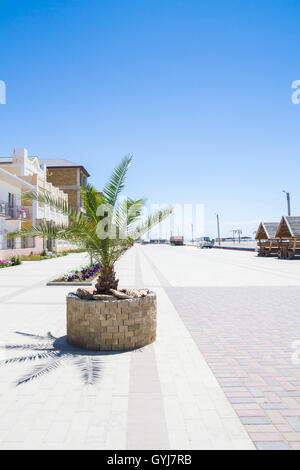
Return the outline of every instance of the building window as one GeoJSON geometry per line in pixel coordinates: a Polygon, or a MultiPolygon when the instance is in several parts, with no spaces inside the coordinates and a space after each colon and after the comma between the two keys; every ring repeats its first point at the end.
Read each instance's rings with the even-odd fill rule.
{"type": "Polygon", "coordinates": [[[35,237],[31,236],[27,236],[29,237],[22,237],[21,240],[21,248],[35,248],[35,237]]]}
{"type": "Polygon", "coordinates": [[[16,247],[16,240],[14,239],[7,239],[7,249],[15,249],[16,247]]]}
{"type": "Polygon", "coordinates": [[[86,177],[81,171],[80,173],[80,186],[85,186],[86,184],[86,177]]]}

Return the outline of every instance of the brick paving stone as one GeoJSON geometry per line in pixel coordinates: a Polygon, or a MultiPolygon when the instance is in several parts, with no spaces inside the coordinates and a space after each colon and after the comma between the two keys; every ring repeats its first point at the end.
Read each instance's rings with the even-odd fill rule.
{"type": "MultiPolygon", "coordinates": [[[[262,417],[257,416],[257,417],[250,416],[247,417],[241,417],[241,422],[246,425],[255,424],[253,425],[268,424],[270,423],[269,419],[262,417]]],[[[241,416],[240,414],[239,416],[241,416]]]]}
{"type": "Polygon", "coordinates": [[[279,432],[273,424],[245,424],[245,429],[246,429],[248,433],[274,433],[279,432]]]}
{"type": "Polygon", "coordinates": [[[300,443],[300,433],[294,432],[291,432],[287,433],[283,433],[283,435],[287,441],[299,441],[300,443]]]}
{"type": "Polygon", "coordinates": [[[253,397],[264,397],[264,394],[259,388],[250,386],[251,387],[248,387],[249,392],[250,392],[253,397]]]}
{"type": "Polygon", "coordinates": [[[286,417],[286,420],[290,425],[293,429],[294,431],[299,432],[300,432],[300,419],[296,417],[286,417]]]}
{"type": "Polygon", "coordinates": [[[300,416],[300,411],[299,409],[295,410],[291,409],[287,410],[288,409],[285,409],[281,411],[282,416],[286,417],[289,416],[300,416]]]}
{"type": "Polygon", "coordinates": [[[241,417],[264,417],[266,416],[264,411],[260,409],[254,410],[250,410],[246,409],[248,410],[236,410],[237,415],[241,417]]]}
{"type": "Polygon", "coordinates": [[[237,404],[254,403],[255,403],[254,399],[253,398],[237,397],[239,398],[233,397],[235,398],[229,398],[230,403],[237,404]]]}
{"type": "Polygon", "coordinates": [[[271,442],[282,441],[282,437],[281,434],[273,432],[269,433],[265,433],[261,432],[262,433],[251,433],[249,434],[250,436],[254,442],[261,442],[259,441],[266,442],[271,442]]]}
{"type": "Polygon", "coordinates": [[[287,406],[285,404],[281,403],[264,403],[260,406],[265,409],[271,409],[273,410],[278,409],[283,410],[287,408],[287,406]]]}
{"type": "Polygon", "coordinates": [[[222,386],[223,387],[241,387],[243,385],[242,382],[228,381],[221,380],[220,383],[222,386]]]}
{"type": "Polygon", "coordinates": [[[290,442],[289,444],[292,449],[295,450],[300,450],[300,442],[290,442]]]}
{"type": "Polygon", "coordinates": [[[293,430],[294,429],[290,426],[286,424],[277,424],[276,427],[279,432],[283,433],[288,432],[292,432],[293,430]]]}
{"type": "Polygon", "coordinates": [[[256,442],[256,446],[258,450],[290,450],[290,448],[288,444],[284,442],[256,442]]]}

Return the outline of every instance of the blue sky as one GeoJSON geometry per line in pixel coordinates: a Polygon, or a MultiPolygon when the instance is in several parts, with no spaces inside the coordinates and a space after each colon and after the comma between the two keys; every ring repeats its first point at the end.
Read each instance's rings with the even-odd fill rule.
{"type": "Polygon", "coordinates": [[[296,0],[219,0],[122,0],[12,1],[1,0],[0,33],[0,79],[7,83],[7,105],[0,105],[0,156],[10,156],[14,147],[27,147],[30,153],[43,157],[64,157],[84,164],[91,174],[91,182],[101,188],[112,168],[127,152],[135,155],[128,179],[129,196],[146,196],[150,203],[168,203],[205,204],[206,234],[215,235],[215,211],[220,214],[222,236],[229,236],[231,229],[242,228],[244,235],[251,235],[259,220],[277,221],[287,209],[282,189],[291,191],[293,215],[300,215],[299,169],[299,147],[300,107],[291,103],[291,82],[300,78],[300,63],[298,51],[300,32],[300,2],[296,0]]]}

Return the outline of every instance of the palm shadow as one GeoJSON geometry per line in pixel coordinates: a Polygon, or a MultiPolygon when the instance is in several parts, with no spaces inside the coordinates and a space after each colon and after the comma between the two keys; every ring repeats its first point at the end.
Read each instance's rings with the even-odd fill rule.
{"type": "Polygon", "coordinates": [[[17,386],[28,383],[54,371],[65,362],[69,361],[78,369],[82,380],[85,385],[94,385],[101,377],[103,360],[103,356],[113,355],[122,353],[122,351],[90,351],[73,346],[67,342],[67,336],[57,338],[49,332],[44,336],[37,335],[16,331],[15,333],[36,341],[36,342],[21,344],[10,344],[2,346],[5,349],[9,350],[24,351],[26,354],[1,360],[0,365],[6,365],[29,362],[34,364],[31,370],[16,381],[17,386]]]}

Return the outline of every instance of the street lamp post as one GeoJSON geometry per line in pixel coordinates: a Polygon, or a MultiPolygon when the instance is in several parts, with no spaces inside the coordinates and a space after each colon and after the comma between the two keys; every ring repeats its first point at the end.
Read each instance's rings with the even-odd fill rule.
{"type": "Polygon", "coordinates": [[[239,242],[240,244],[241,238],[242,230],[240,229],[236,230],[236,231],[238,235],[239,242]]]}
{"type": "Polygon", "coordinates": [[[217,219],[217,224],[218,238],[218,242],[220,246],[221,244],[220,238],[220,234],[219,219],[219,215],[217,214],[215,214],[217,219]]]}
{"type": "Polygon", "coordinates": [[[284,190],[283,191],[284,194],[285,192],[287,200],[288,216],[292,215],[291,214],[290,201],[290,193],[284,190]]]}

